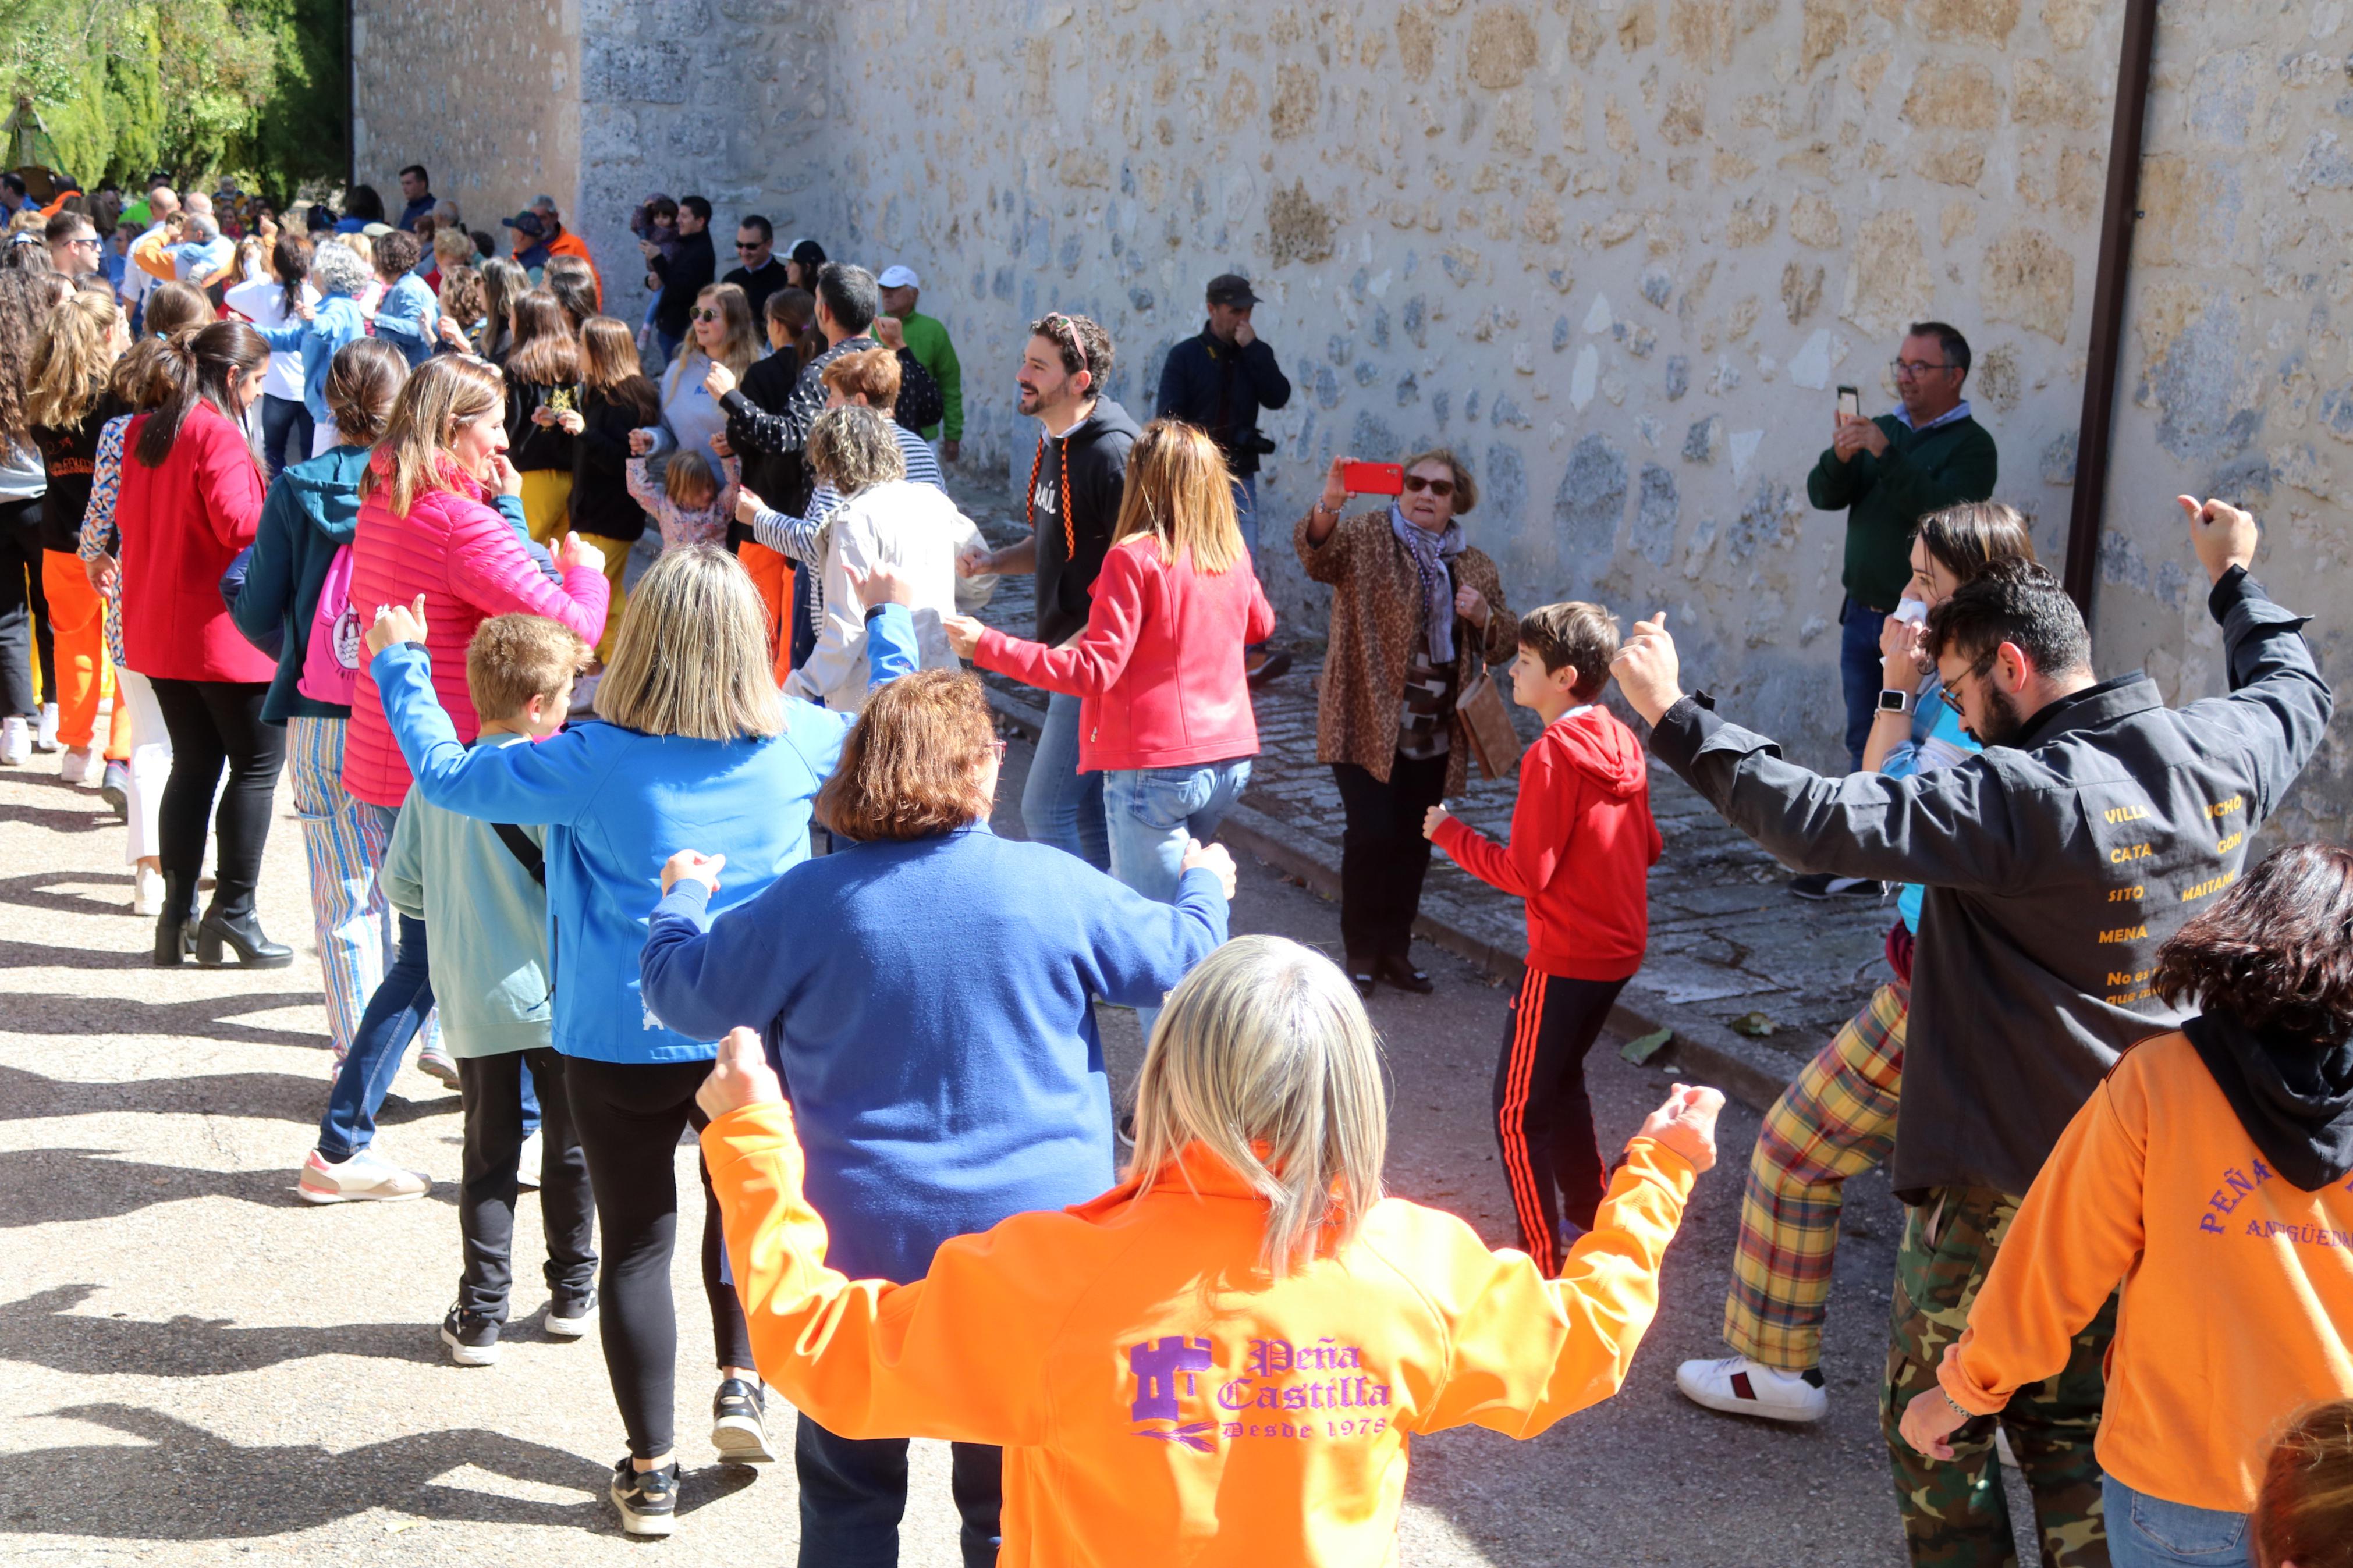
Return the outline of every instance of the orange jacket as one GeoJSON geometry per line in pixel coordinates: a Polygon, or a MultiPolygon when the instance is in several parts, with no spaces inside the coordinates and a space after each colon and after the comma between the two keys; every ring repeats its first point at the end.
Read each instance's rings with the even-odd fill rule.
{"type": "Polygon", "coordinates": [[[1392,1561],[1410,1435],[1472,1424],[1524,1438],[1617,1391],[1656,1307],[1658,1272],[1695,1177],[1690,1163],[1651,1140],[1636,1138],[1590,1232],[1571,1251],[1562,1279],[1546,1282],[1523,1253],[1489,1251],[1460,1219],[1398,1199],[1376,1205],[1350,1245],[1278,1281],[1257,1271],[1266,1206],[1232,1171],[1198,1144],[1151,1183],[1131,1181],[1082,1206],[1021,1215],[939,1247],[927,1278],[904,1286],[849,1279],[824,1266],[826,1229],[802,1196],[803,1158],[786,1107],[769,1102],[712,1122],[702,1138],[760,1370],[797,1407],[842,1436],[923,1436],[1004,1446],[1004,1566],[1134,1563],[1145,1542],[1154,1562],[1191,1564],[1371,1564],[1392,1561]]]}
{"type": "Polygon", "coordinates": [[[601,310],[603,293],[601,274],[596,266],[586,243],[567,228],[564,228],[552,239],[544,242],[551,256],[570,256],[578,258],[588,265],[598,309],[601,310]]]}
{"type": "Polygon", "coordinates": [[[2189,1039],[2175,1031],[2133,1047],[2068,1125],[2019,1209],[1958,1342],[1947,1350],[1939,1382],[1956,1403],[1978,1414],[2000,1410],[2016,1388],[2053,1374],[2066,1363],[2072,1339],[2123,1281],[2096,1451],[2102,1468],[2136,1490],[2192,1507],[2242,1513],[2252,1507],[2270,1432],[2284,1415],[2310,1401],[2353,1394],[2353,1182],[2305,1193],[2269,1171],[2189,1039]]]}

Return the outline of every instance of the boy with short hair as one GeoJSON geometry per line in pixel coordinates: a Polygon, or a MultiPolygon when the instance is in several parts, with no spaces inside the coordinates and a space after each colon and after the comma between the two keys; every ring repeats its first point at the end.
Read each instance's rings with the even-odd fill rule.
{"type": "MultiPolygon", "coordinates": [[[[459,1365],[495,1363],[512,1280],[510,1252],[523,1138],[522,1073],[526,1066],[537,1087],[543,1132],[540,1193],[548,1256],[543,1273],[552,1296],[544,1325],[550,1335],[575,1339],[587,1331],[596,1305],[593,1208],[586,1163],[572,1128],[565,1086],[565,1058],[552,1047],[552,992],[542,827],[482,823],[428,804],[412,785],[401,810],[380,876],[388,899],[401,912],[427,925],[430,977],[446,1047],[458,1064],[464,1124],[459,1215],[465,1261],[459,1297],[443,1321],[440,1335],[459,1365]]],[[[482,622],[468,647],[467,684],[481,724],[476,746],[527,744],[553,734],[564,725],[575,677],[591,657],[588,644],[556,620],[512,613],[482,622]]]]}
{"type": "Polygon", "coordinates": [[[1425,834],[1473,876],[1525,901],[1528,943],[1525,973],[1499,1059],[1493,1094],[1498,1138],[1524,1247],[1549,1279],[1565,1257],[1560,1221],[1590,1230],[1607,1183],[1584,1077],[1584,1062],[1624,984],[1641,966],[1647,942],[1647,873],[1663,847],[1650,810],[1645,752],[1631,731],[1599,703],[1620,641],[1617,619],[1599,605],[1570,602],[1540,606],[1522,617],[1512,677],[1514,701],[1539,713],[1546,729],[1524,757],[1509,845],[1501,847],[1437,805],[1426,814],[1425,834]]]}

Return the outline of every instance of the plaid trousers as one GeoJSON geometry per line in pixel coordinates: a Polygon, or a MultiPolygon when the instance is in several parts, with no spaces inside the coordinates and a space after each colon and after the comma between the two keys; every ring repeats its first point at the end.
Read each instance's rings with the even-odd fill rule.
{"type": "Polygon", "coordinates": [[[1831,1279],[1844,1179],[1883,1163],[1892,1152],[1900,1089],[1909,989],[1889,982],[1825,1045],[1768,1110],[1748,1167],[1724,1333],[1731,1348],[1778,1371],[1799,1372],[1819,1365],[1820,1335],[1831,1279]]]}

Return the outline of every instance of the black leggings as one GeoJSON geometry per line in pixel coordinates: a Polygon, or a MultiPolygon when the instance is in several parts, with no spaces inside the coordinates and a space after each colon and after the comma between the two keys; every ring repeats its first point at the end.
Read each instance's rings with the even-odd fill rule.
{"type": "Polygon", "coordinates": [[[1406,958],[1432,847],[1422,829],[1425,812],[1442,798],[1449,760],[1443,753],[1419,761],[1397,754],[1388,781],[1377,780],[1367,768],[1345,763],[1332,764],[1345,812],[1342,854],[1341,925],[1345,952],[1351,964],[1373,964],[1386,957],[1406,958]]]}
{"type": "Polygon", "coordinates": [[[43,499],[37,496],[29,500],[0,501],[0,716],[31,716],[39,712],[43,699],[34,685],[32,653],[37,646],[41,678],[52,697],[55,691],[55,658],[42,574],[42,550],[39,529],[43,499]]]}
{"type": "Polygon", "coordinates": [[[173,747],[172,767],[159,809],[159,858],[164,874],[181,879],[191,898],[203,868],[206,828],[225,763],[229,775],[215,817],[218,837],[215,891],[208,911],[234,920],[251,911],[267,839],[276,785],[284,758],[286,729],[260,718],[269,684],[150,678],[173,747]]]}
{"type": "MultiPolygon", "coordinates": [[[[586,1160],[602,1238],[599,1329],[609,1375],[634,1458],[652,1458],[673,1447],[677,1329],[670,1274],[679,1206],[673,1160],[683,1130],[708,1122],[692,1098],[712,1068],[708,1061],[622,1064],[569,1057],[563,1074],[576,1135],[586,1160]]],[[[722,1275],[723,1233],[705,1168],[702,1272],[719,1366],[752,1367],[754,1363],[740,1299],[722,1275]]]]}

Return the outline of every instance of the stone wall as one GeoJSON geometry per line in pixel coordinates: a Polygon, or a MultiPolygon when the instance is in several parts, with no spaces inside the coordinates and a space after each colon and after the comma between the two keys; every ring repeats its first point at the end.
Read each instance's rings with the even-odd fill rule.
{"type": "MultiPolygon", "coordinates": [[[[1320,630],[1321,613],[1282,537],[1335,452],[1383,458],[1443,440],[1469,459],[1485,492],[1469,530],[1504,565],[1513,604],[1598,595],[1629,616],[1667,608],[1694,679],[1816,764],[1838,756],[1837,626],[1841,519],[1807,507],[1804,477],[1827,439],[1835,385],[1852,382],[1874,412],[1893,403],[1886,366],[1907,320],[1939,315],[1963,327],[1978,351],[1969,393],[2003,451],[2000,496],[2031,515],[2055,565],[2066,526],[2122,10],[2113,0],[1373,0],[1156,7],[1133,0],[913,0],[854,8],[757,0],[581,0],[580,215],[626,305],[641,309],[621,220],[649,189],[711,195],[721,241],[745,210],[868,266],[914,265],[965,363],[968,455],[1021,476],[1036,436],[1012,411],[1011,375],[1029,320],[1052,308],[1097,316],[1120,346],[1112,393],[1145,416],[1166,347],[1198,328],[1202,283],[1223,269],[1248,271],[1267,300],[1256,321],[1298,388],[1265,427],[1281,446],[1264,478],[1265,563],[1292,626],[1320,630]]],[[[2353,132],[2344,0],[2294,6],[2204,6],[2165,5],[2097,628],[2103,672],[2145,664],[2179,697],[2220,689],[2221,672],[2169,500],[2175,489],[2252,496],[2270,524],[2264,573],[2310,609],[2347,603],[2348,549],[2325,504],[2353,488],[2353,369],[2330,316],[2353,292],[2353,132]]],[[[2290,825],[2341,831],[2353,786],[2332,749],[2290,825]]]]}

